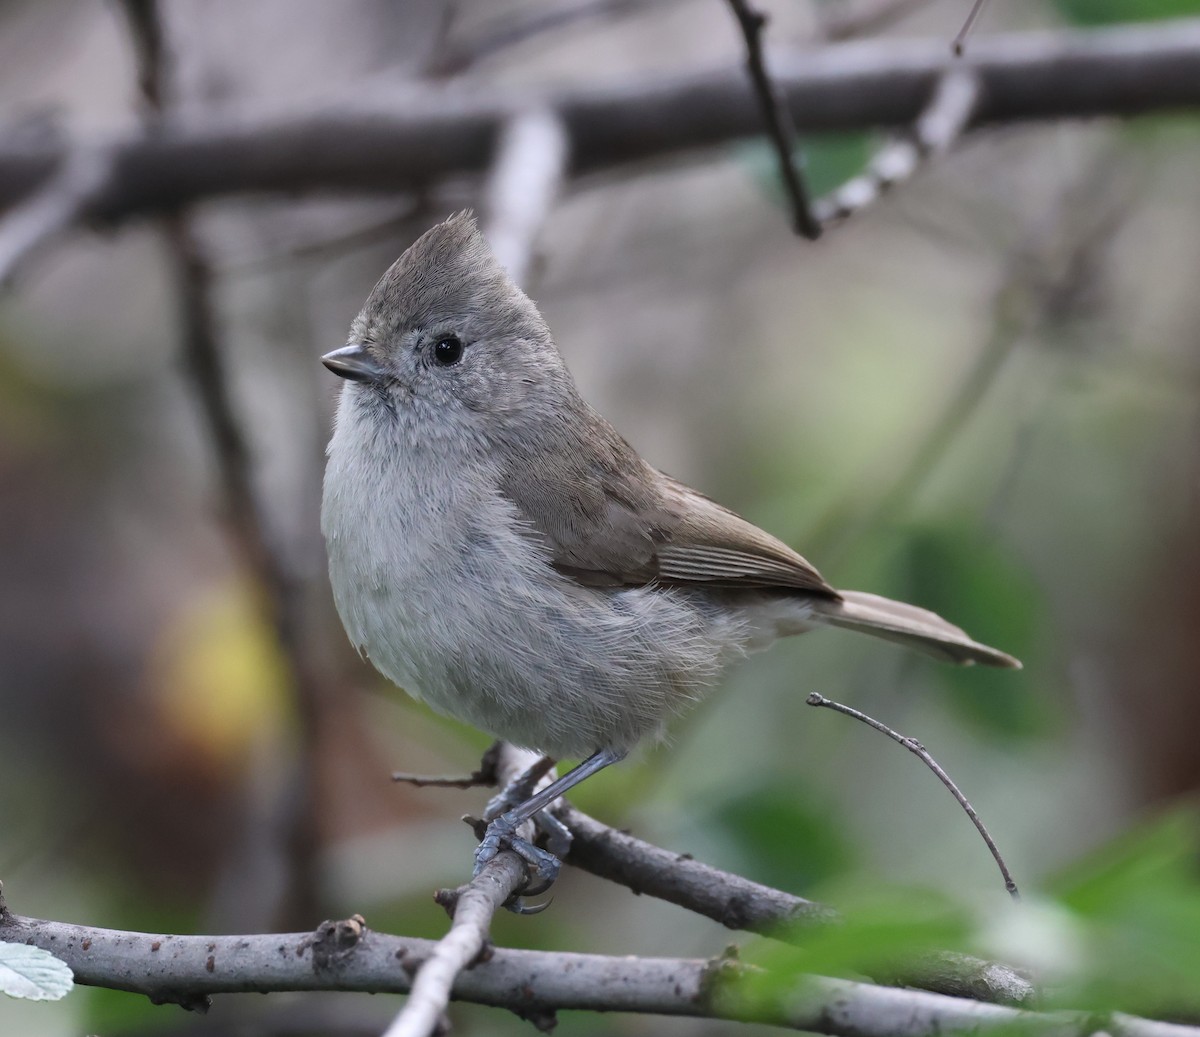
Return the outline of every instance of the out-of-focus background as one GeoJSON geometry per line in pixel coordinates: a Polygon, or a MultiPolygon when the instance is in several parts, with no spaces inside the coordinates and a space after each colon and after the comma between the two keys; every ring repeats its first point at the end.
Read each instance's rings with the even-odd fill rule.
{"type": "MultiPolygon", "coordinates": [[[[712,699],[675,726],[672,741],[585,784],[574,798],[583,809],[660,844],[806,896],[897,886],[934,888],[974,912],[980,933],[1008,932],[1013,913],[990,858],[957,806],[911,756],[858,724],[804,704],[812,690],[868,711],[928,745],[987,821],[1047,935],[1024,951],[1086,954],[1061,902],[1038,897],[1112,871],[1154,839],[1168,870],[1195,832],[1176,821],[1200,782],[1200,419],[1200,121],[1183,114],[985,130],[813,246],[792,236],[769,147],[761,138],[566,182],[540,234],[527,280],[585,394],[652,461],[797,546],[834,584],[872,590],[934,608],[1026,662],[1022,673],[955,671],[849,634],[819,633],[746,660],[712,699]]],[[[446,925],[429,893],[466,876],[473,842],[459,815],[479,811],[488,793],[396,788],[390,771],[469,772],[488,740],[394,692],[351,652],[330,606],[318,520],[322,458],[338,381],[321,367],[382,270],[428,225],[462,206],[484,207],[479,181],[463,177],[420,193],[221,198],[190,209],[191,232],[212,270],[217,334],[255,488],[283,556],[304,660],[282,654],[267,593],[232,530],[211,435],[186,366],[172,265],[159,223],[135,220],[106,235],[77,230],[45,252],[0,299],[0,871],[14,912],[112,927],[187,932],[303,929],[359,910],[375,928],[433,937],[446,925]]],[[[177,116],[219,120],[249,109],[314,110],[345,97],[404,105],[415,80],[449,93],[622,80],[742,58],[743,43],[724,3],[648,0],[518,33],[550,4],[171,0],[163,5],[177,116]]],[[[128,24],[114,4],[9,0],[0,4],[0,120],[85,134],[136,126],[140,108],[128,24]]],[[[220,998],[206,1022],[127,994],[79,990],[56,1006],[0,1001],[0,1032],[48,1035],[303,1032],[376,1032],[396,1002],[347,996],[220,998]]],[[[567,869],[546,914],[497,920],[498,944],[614,953],[711,956],[733,938],[714,924],[567,869]]],[[[978,35],[1200,11],[1196,2],[1030,0],[989,6],[978,35]]],[[[809,172],[818,192],[851,175],[882,138],[866,134],[806,139],[809,172]]],[[[853,3],[770,3],[772,42],[799,46],[853,3]]],[[[932,0],[870,32],[951,39],[966,5],[932,0]]],[[[566,1015],[559,1033],[718,1033],[692,1023],[566,1015]]],[[[455,1006],[459,1033],[519,1033],[529,1025],[489,1010],[455,1006]]]]}

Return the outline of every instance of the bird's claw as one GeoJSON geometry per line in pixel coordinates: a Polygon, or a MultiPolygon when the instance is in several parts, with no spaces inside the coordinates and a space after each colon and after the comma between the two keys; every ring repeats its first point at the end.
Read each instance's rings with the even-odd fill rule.
{"type": "Polygon", "coordinates": [[[528,866],[529,878],[520,895],[505,905],[508,909],[521,914],[537,914],[549,904],[529,906],[523,903],[523,897],[535,896],[548,890],[557,878],[561,865],[560,859],[553,854],[516,835],[516,825],[503,814],[489,823],[484,835],[475,853],[474,876],[478,876],[487,863],[491,860],[504,848],[508,848],[518,855],[528,866]]]}

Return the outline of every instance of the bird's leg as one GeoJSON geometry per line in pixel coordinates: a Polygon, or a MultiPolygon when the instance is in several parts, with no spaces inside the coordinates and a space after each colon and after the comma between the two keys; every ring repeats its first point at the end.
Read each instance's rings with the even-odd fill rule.
{"type": "Polygon", "coordinates": [[[548,756],[542,756],[529,767],[506,784],[501,791],[491,798],[486,805],[483,817],[485,821],[491,821],[503,813],[523,803],[531,797],[537,784],[555,764],[555,760],[548,756]]]}
{"type": "MultiPolygon", "coordinates": [[[[505,786],[500,792],[488,801],[483,817],[485,821],[490,821],[509,810],[522,804],[532,796],[538,783],[551,769],[556,761],[548,756],[542,756],[505,786]]],[[[531,818],[539,833],[545,840],[546,847],[556,858],[563,859],[569,851],[572,839],[571,831],[556,817],[546,809],[542,809],[531,818]]]]}
{"type": "MultiPolygon", "coordinates": [[[[549,806],[557,799],[584,780],[625,757],[625,750],[601,749],[566,774],[491,820],[475,854],[475,875],[506,845],[531,865],[537,881],[533,887],[525,891],[526,895],[535,895],[548,889],[557,877],[561,862],[558,857],[515,835],[519,827],[549,806]]],[[[531,772],[527,771],[516,780],[521,781],[531,772]]],[[[539,766],[545,761],[538,761],[535,767],[539,766]]]]}

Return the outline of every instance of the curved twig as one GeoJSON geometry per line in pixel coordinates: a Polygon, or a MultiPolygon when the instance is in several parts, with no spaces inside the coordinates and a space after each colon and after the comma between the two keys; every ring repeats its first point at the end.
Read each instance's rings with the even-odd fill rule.
{"type": "Polygon", "coordinates": [[[1019,891],[997,845],[973,807],[950,777],[918,740],[902,735],[881,722],[860,711],[832,700],[814,692],[807,696],[806,701],[809,705],[829,708],[859,720],[886,735],[920,758],[955,798],[968,816],[985,842],[1002,875],[1006,890],[1014,900],[1019,899],[1019,891]]]}

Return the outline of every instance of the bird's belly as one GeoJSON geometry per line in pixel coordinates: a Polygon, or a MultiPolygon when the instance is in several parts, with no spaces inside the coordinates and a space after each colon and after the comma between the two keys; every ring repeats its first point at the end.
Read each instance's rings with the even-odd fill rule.
{"type": "Polygon", "coordinates": [[[659,588],[605,590],[580,587],[525,551],[515,558],[503,541],[472,537],[440,553],[436,566],[384,572],[372,565],[340,566],[331,558],[336,600],[350,636],[383,674],[436,710],[510,741],[560,757],[578,758],[602,747],[629,749],[645,736],[658,734],[665,720],[714,682],[731,647],[714,634],[713,618],[686,596],[659,588]],[[366,582],[352,588],[345,575],[355,568],[366,582]]]}

